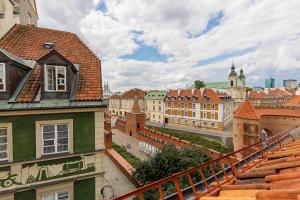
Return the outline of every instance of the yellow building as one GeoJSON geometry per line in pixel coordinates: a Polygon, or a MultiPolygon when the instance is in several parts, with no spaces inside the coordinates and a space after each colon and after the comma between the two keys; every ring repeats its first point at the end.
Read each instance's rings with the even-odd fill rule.
{"type": "Polygon", "coordinates": [[[233,106],[233,102],[229,96],[225,92],[221,90],[205,89],[185,89],[183,90],[170,90],[167,95],[165,99],[165,112],[164,123],[170,124],[179,125],[191,126],[199,128],[206,128],[210,129],[223,130],[231,123],[232,119],[233,106]]]}

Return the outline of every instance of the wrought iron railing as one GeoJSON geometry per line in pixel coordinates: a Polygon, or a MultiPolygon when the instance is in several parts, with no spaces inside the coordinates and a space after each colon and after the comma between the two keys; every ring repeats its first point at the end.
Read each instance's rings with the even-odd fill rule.
{"type": "Polygon", "coordinates": [[[186,199],[198,199],[203,196],[210,194],[219,190],[221,186],[234,180],[237,174],[245,172],[249,170],[264,160],[267,154],[279,145],[281,146],[290,142],[295,139],[289,134],[292,130],[300,127],[295,127],[292,129],[288,129],[264,142],[260,141],[247,147],[224,156],[199,165],[175,174],[160,180],[141,187],[136,190],[113,199],[116,200],[131,199],[134,197],[140,200],[149,199],[158,199],[162,200],[167,199],[177,199],[181,200],[186,199]]]}

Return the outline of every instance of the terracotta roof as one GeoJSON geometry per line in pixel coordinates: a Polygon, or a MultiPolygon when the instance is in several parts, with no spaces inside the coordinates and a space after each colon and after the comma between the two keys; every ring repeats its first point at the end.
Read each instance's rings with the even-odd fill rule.
{"type": "Polygon", "coordinates": [[[254,108],[250,102],[249,100],[246,100],[235,110],[234,115],[235,118],[250,119],[257,120],[261,119],[262,116],[283,116],[300,117],[300,111],[299,109],[279,108],[254,108]]]}
{"type": "Polygon", "coordinates": [[[285,106],[300,107],[300,96],[295,96],[293,97],[287,101],[284,105],[285,106]]]}
{"type": "MultiPolygon", "coordinates": [[[[209,100],[205,102],[217,103],[221,103],[225,101],[220,98],[221,97],[228,96],[226,93],[218,91],[219,90],[215,91],[214,89],[207,88],[203,88],[203,92],[201,95],[201,90],[199,89],[191,89],[173,90],[169,90],[167,96],[170,97],[179,97],[177,96],[184,97],[194,97],[192,96],[198,97],[198,102],[204,102],[204,96],[210,97],[209,98],[209,100]],[[179,96],[178,94],[179,92],[179,96]]],[[[191,98],[190,100],[192,101],[191,98]]]]}
{"type": "Polygon", "coordinates": [[[298,109],[279,108],[256,108],[255,111],[259,116],[285,116],[296,117],[300,117],[300,110],[298,109]]]}
{"type": "Polygon", "coordinates": [[[133,104],[132,108],[132,112],[135,113],[140,113],[140,107],[138,102],[138,98],[136,97],[133,104]]]}
{"type": "Polygon", "coordinates": [[[300,160],[299,156],[300,140],[295,138],[295,141],[284,141],[284,144],[280,143],[280,147],[276,148],[272,151],[265,154],[265,158],[256,159],[252,161],[253,165],[249,164],[244,164],[240,169],[245,171],[238,173],[234,181],[230,181],[220,187],[220,191],[211,195],[204,196],[199,199],[204,200],[235,200],[239,199],[248,200],[269,200],[273,199],[288,200],[297,200],[300,196],[300,160]],[[249,165],[252,167],[249,170],[249,165]]]}
{"type": "Polygon", "coordinates": [[[34,68],[29,77],[27,81],[16,100],[18,102],[32,102],[34,99],[40,87],[40,83],[41,69],[41,65],[39,64],[37,64],[34,68]]]}
{"type": "Polygon", "coordinates": [[[144,99],[144,98],[146,94],[146,92],[140,89],[135,88],[133,89],[132,89],[128,91],[127,91],[124,93],[123,94],[121,98],[126,99],[135,99],[136,96],[139,99],[144,99]]]}
{"type": "Polygon", "coordinates": [[[207,87],[204,91],[203,96],[207,96],[209,97],[209,101],[207,102],[211,102],[218,103],[224,102],[213,89],[208,89],[207,87]]]}
{"type": "Polygon", "coordinates": [[[255,111],[253,106],[252,105],[249,100],[245,100],[236,110],[234,113],[234,117],[239,118],[246,119],[259,120],[260,118],[261,117],[257,115],[255,111]]]}
{"type": "Polygon", "coordinates": [[[183,97],[188,96],[186,97],[191,97],[192,95],[192,90],[190,89],[184,89],[180,90],[180,96],[183,97]]]}
{"type": "Polygon", "coordinates": [[[271,89],[263,91],[250,91],[248,94],[248,98],[252,99],[261,98],[281,98],[290,97],[294,95],[296,95],[295,94],[291,92],[286,89],[281,89],[275,88],[277,89],[271,89]]]}
{"type": "MultiPolygon", "coordinates": [[[[43,48],[43,44],[46,42],[53,42],[55,46],[55,50],[64,56],[68,60],[74,64],[80,64],[80,75],[75,100],[98,100],[102,99],[102,82],[100,61],[94,53],[73,33],[43,28],[36,27],[28,25],[15,25],[0,41],[0,47],[24,59],[37,60],[49,53],[51,51],[43,48]]],[[[37,79],[40,77],[40,70],[35,70],[34,76],[31,76],[31,81],[28,81],[20,98],[23,101],[31,100],[36,90],[37,79]],[[33,89],[29,89],[32,82],[35,82],[33,89]]]]}
{"type": "Polygon", "coordinates": [[[116,94],[115,94],[111,96],[110,99],[121,99],[122,95],[116,94]]]}

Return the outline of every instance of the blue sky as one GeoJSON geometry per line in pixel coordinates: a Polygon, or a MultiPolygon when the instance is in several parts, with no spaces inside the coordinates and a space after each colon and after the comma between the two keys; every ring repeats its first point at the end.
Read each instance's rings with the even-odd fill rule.
{"type": "Polygon", "coordinates": [[[61,0],[53,4],[51,0],[38,0],[39,26],[75,32],[97,55],[101,59],[103,78],[105,82],[109,82],[112,89],[116,91],[124,91],[134,86],[144,89],[164,89],[181,88],[193,83],[194,79],[200,79],[206,82],[225,81],[233,61],[237,69],[243,68],[246,75],[246,83],[250,86],[259,86],[264,85],[264,80],[271,75],[275,78],[278,86],[282,85],[282,80],[291,78],[300,79],[300,20],[294,20],[300,18],[300,1],[264,0],[255,1],[251,0],[200,0],[196,1],[192,0],[179,1],[169,0],[125,0],[119,1],[97,0],[90,1],[82,0],[61,0]],[[57,13],[65,13],[58,16],[57,13]]]}

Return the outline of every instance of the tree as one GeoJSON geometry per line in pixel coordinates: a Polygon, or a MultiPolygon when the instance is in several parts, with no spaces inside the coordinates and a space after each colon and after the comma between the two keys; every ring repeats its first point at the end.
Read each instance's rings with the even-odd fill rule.
{"type": "Polygon", "coordinates": [[[197,88],[198,89],[206,87],[205,86],[204,81],[198,80],[197,79],[194,83],[196,89],[197,88]]]}
{"type": "MultiPolygon", "coordinates": [[[[173,174],[208,161],[212,159],[200,148],[194,146],[185,148],[178,149],[173,145],[165,145],[161,150],[148,160],[142,161],[138,163],[133,174],[135,178],[141,185],[145,185],[153,182],[167,177],[173,174]]],[[[159,194],[155,189],[145,191],[144,196],[145,200],[159,199],[159,194]]],[[[168,183],[163,185],[163,190],[166,196],[172,194],[176,191],[172,183],[168,183]]],[[[185,178],[179,180],[180,185],[187,187],[189,184],[186,176],[185,178]]],[[[198,174],[193,175],[193,179],[200,181],[200,175],[198,174]]],[[[206,171],[204,173],[208,175],[206,171]]]]}
{"type": "Polygon", "coordinates": [[[156,154],[148,160],[143,161],[138,164],[135,169],[134,173],[134,177],[138,180],[140,184],[144,185],[161,179],[183,170],[211,160],[211,159],[202,149],[195,147],[191,147],[179,149],[172,145],[167,145],[161,149],[161,151],[156,154]]]}

